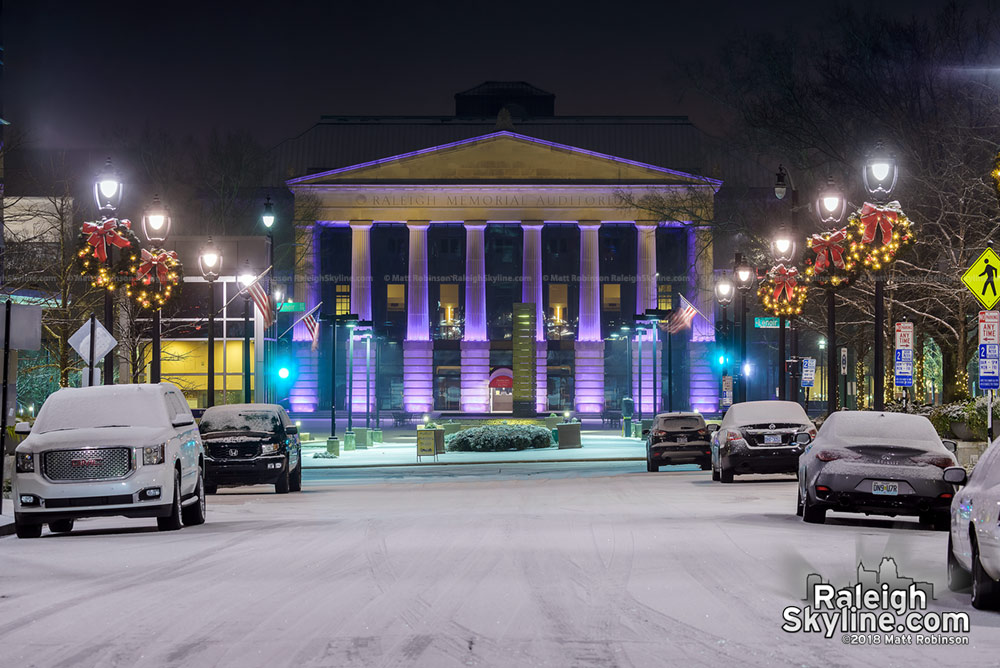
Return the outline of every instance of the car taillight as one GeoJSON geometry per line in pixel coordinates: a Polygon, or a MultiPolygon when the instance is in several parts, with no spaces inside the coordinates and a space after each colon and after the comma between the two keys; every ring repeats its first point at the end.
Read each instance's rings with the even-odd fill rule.
{"type": "Polygon", "coordinates": [[[667,431],[660,429],[655,429],[651,432],[653,436],[662,436],[666,435],[667,431]]]}
{"type": "Polygon", "coordinates": [[[939,497],[939,498],[944,499],[949,499],[953,498],[953,494],[949,493],[942,493],[939,497]]]}
{"type": "Polygon", "coordinates": [[[827,462],[846,458],[845,453],[834,450],[821,450],[816,455],[817,459],[824,462],[827,462]]]}
{"type": "Polygon", "coordinates": [[[697,432],[698,435],[703,437],[707,436],[708,432],[707,429],[699,429],[697,432]]]}
{"type": "Polygon", "coordinates": [[[818,431],[815,427],[814,427],[808,430],[809,435],[813,438],[817,437],[818,431]]]}
{"type": "Polygon", "coordinates": [[[943,469],[951,467],[955,465],[954,460],[950,457],[942,455],[929,455],[922,455],[911,458],[911,461],[920,465],[932,465],[943,469]]]}
{"type": "Polygon", "coordinates": [[[744,440],[743,436],[739,432],[733,431],[728,431],[727,434],[727,442],[737,441],[744,440]]]}

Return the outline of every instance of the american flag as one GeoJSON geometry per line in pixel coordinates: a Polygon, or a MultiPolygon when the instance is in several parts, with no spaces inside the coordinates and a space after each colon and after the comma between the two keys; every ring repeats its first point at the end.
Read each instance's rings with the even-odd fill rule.
{"type": "Polygon", "coordinates": [[[319,343],[319,325],[313,314],[318,310],[320,305],[317,305],[314,309],[305,315],[301,320],[310,334],[312,341],[311,350],[315,351],[318,347],[319,343]]]}
{"type": "Polygon", "coordinates": [[[246,288],[247,291],[253,300],[262,317],[265,329],[270,327],[274,320],[274,313],[269,298],[264,289],[258,277],[255,281],[246,288]]]}
{"type": "Polygon", "coordinates": [[[682,295],[680,295],[681,304],[681,308],[672,314],[668,326],[668,332],[674,335],[690,325],[694,317],[699,311],[682,295]]]}

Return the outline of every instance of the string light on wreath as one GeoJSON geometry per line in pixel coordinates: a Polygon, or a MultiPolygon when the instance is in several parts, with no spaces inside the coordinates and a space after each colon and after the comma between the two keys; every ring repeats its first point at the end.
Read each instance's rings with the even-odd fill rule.
{"type": "Polygon", "coordinates": [[[798,270],[794,267],[787,267],[783,264],[778,264],[770,269],[758,287],[758,296],[764,309],[775,316],[792,316],[801,314],[806,299],[807,289],[800,279],[798,270]]]}
{"type": "Polygon", "coordinates": [[[806,281],[824,288],[839,288],[848,286],[856,277],[860,258],[854,256],[848,244],[849,234],[848,227],[812,235],[807,241],[807,245],[814,253],[814,257],[807,257],[804,261],[805,267],[804,272],[806,281]]]}
{"type": "Polygon", "coordinates": [[[866,269],[878,271],[895,260],[900,250],[913,242],[914,238],[910,220],[902,211],[897,200],[883,205],[866,203],[850,216],[847,228],[847,240],[850,257],[853,261],[860,262],[866,269]]]}
{"type": "Polygon", "coordinates": [[[142,249],[138,255],[134,254],[130,256],[132,283],[127,289],[127,295],[134,298],[145,308],[160,308],[180,291],[180,286],[183,280],[183,267],[175,252],[160,248],[142,249]]]}
{"type": "Polygon", "coordinates": [[[129,279],[128,257],[126,253],[120,253],[117,260],[109,266],[108,257],[114,257],[112,249],[138,249],[139,241],[131,229],[131,222],[126,219],[116,219],[112,218],[98,222],[85,222],[82,227],[79,245],[77,252],[77,264],[81,275],[90,278],[91,287],[98,287],[114,291],[118,282],[129,279]]]}

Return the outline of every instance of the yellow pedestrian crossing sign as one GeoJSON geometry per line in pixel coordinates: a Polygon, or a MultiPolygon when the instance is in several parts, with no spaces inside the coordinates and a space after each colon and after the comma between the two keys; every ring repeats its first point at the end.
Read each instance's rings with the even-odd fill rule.
{"type": "Polygon", "coordinates": [[[1000,273],[1000,256],[989,246],[976,260],[962,276],[962,281],[970,290],[987,310],[991,310],[1000,300],[1000,287],[997,280],[1000,273]]]}

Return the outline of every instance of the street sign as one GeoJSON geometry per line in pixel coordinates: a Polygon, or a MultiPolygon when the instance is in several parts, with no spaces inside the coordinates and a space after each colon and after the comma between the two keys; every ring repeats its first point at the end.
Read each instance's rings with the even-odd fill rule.
{"type": "Polygon", "coordinates": [[[978,319],[979,349],[979,387],[983,390],[993,390],[1000,389],[1000,312],[994,311],[980,311],[978,319]]]}
{"type": "Polygon", "coordinates": [[[899,322],[895,324],[895,349],[913,349],[913,335],[914,327],[912,322],[899,322]]]}
{"type": "MultiPolygon", "coordinates": [[[[10,329],[11,335],[10,348],[24,350],[39,350],[41,345],[41,326],[42,310],[41,306],[12,303],[10,329]]],[[[0,319],[0,347],[3,346],[4,338],[3,323],[0,319]]]]}
{"type": "Polygon", "coordinates": [[[277,304],[277,310],[280,312],[301,312],[305,311],[305,302],[282,302],[277,304]]]}
{"type": "Polygon", "coordinates": [[[895,322],[895,352],[894,383],[895,387],[913,387],[913,349],[914,329],[913,322],[895,322]]]}
{"type": "Polygon", "coordinates": [[[845,346],[840,349],[840,363],[841,375],[847,375],[848,371],[848,350],[845,346]]]}
{"type": "Polygon", "coordinates": [[[997,275],[1000,270],[1000,256],[989,246],[973,263],[962,276],[962,281],[986,309],[992,309],[1000,300],[1000,290],[996,283],[997,275]]]}
{"type": "Polygon", "coordinates": [[[802,361],[802,370],[801,387],[813,387],[814,385],[816,368],[816,358],[804,358],[802,361]]]}
{"type": "Polygon", "coordinates": [[[780,328],[780,318],[776,317],[755,317],[754,322],[754,328],[780,328]]]}
{"type": "MultiPolygon", "coordinates": [[[[90,334],[91,324],[89,318],[69,339],[69,344],[83,359],[86,364],[90,364],[89,354],[90,350],[90,334]]],[[[110,352],[118,343],[100,321],[95,321],[95,343],[94,348],[95,360],[100,360],[110,352]]]]}
{"type": "Polygon", "coordinates": [[[729,375],[724,375],[722,384],[723,388],[723,391],[729,393],[733,392],[733,377],[729,375]]]}

